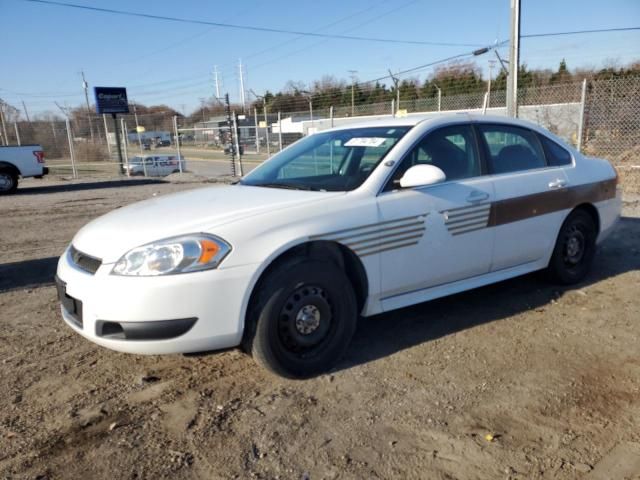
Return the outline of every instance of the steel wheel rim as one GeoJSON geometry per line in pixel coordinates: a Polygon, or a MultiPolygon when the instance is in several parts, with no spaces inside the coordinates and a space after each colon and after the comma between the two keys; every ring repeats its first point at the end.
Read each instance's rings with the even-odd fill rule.
{"type": "Polygon", "coordinates": [[[587,241],[586,235],[575,225],[566,235],[563,247],[563,259],[565,263],[570,266],[575,266],[579,264],[585,256],[587,241]]]}
{"type": "Polygon", "coordinates": [[[0,173],[0,191],[5,191],[11,189],[13,185],[13,180],[12,176],[6,173],[0,173]]]}
{"type": "Polygon", "coordinates": [[[300,357],[305,357],[311,355],[327,343],[335,329],[336,324],[334,320],[333,307],[328,295],[324,289],[316,285],[302,285],[292,291],[284,302],[280,311],[278,323],[278,337],[283,348],[288,352],[300,357]]]}

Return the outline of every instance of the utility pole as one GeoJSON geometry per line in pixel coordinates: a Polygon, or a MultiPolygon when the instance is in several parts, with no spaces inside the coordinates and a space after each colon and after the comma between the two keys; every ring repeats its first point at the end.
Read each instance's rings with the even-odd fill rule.
{"type": "Polygon", "coordinates": [[[355,106],[354,89],[354,86],[357,72],[359,72],[356,70],[348,70],[348,73],[350,73],[351,81],[351,115],[353,118],[354,114],[355,106]]]}
{"type": "Polygon", "coordinates": [[[240,96],[243,112],[245,112],[246,105],[245,104],[245,97],[244,84],[243,71],[241,59],[239,59],[239,69],[240,91],[240,96]]]}
{"type": "Polygon", "coordinates": [[[520,32],[520,8],[521,0],[511,0],[511,22],[509,68],[509,74],[507,80],[507,115],[513,117],[518,117],[518,106],[517,101],[518,87],[519,54],[520,32]]]}
{"type": "Polygon", "coordinates": [[[218,74],[217,65],[214,65],[214,79],[215,85],[216,99],[220,100],[220,87],[219,83],[218,74]]]}
{"type": "Polygon", "coordinates": [[[22,102],[22,103],[26,118],[28,123],[31,124],[31,123],[27,108],[25,103],[23,99],[22,102]]]}
{"type": "Polygon", "coordinates": [[[89,124],[90,129],[90,133],[92,144],[94,141],[94,132],[91,117],[91,113],[89,100],[88,93],[88,84],[86,81],[85,76],[83,71],[81,71],[82,81],[85,96],[87,111],[87,116],[89,124]]]}
{"type": "Polygon", "coordinates": [[[396,110],[395,114],[399,110],[400,104],[400,99],[399,82],[399,78],[393,75],[393,74],[389,68],[389,74],[394,84],[396,92],[396,104],[395,108],[396,110]]]}

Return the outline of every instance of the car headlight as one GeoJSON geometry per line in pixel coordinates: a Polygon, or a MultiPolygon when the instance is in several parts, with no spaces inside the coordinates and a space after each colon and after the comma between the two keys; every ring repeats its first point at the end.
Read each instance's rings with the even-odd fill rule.
{"type": "Polygon", "coordinates": [[[115,275],[130,276],[153,276],[193,272],[216,268],[231,250],[231,246],[221,239],[212,235],[194,234],[165,239],[135,248],[126,253],[116,264],[111,273],[115,275]]]}

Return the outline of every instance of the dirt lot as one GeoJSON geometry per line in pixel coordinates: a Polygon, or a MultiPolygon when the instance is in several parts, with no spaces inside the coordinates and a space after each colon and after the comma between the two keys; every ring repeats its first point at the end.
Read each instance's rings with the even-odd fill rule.
{"type": "Polygon", "coordinates": [[[52,280],[57,257],[78,229],[89,220],[116,207],[154,195],[203,186],[196,183],[114,183],[63,185],[52,181],[25,181],[20,194],[0,200],[0,478],[208,478],[306,479],[395,478],[469,479],[476,478],[640,478],[640,196],[626,197],[624,217],[616,232],[602,247],[589,280],[573,290],[546,285],[536,274],[362,321],[348,354],[335,371],[308,381],[287,381],[267,375],[240,351],[194,356],[143,357],[103,350],[75,334],[61,321],[52,280]]]}

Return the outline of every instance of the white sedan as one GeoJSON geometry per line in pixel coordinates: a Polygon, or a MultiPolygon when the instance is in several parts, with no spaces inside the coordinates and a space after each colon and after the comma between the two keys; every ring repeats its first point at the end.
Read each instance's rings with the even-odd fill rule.
{"type": "Polygon", "coordinates": [[[579,282],[587,275],[598,244],[610,233],[620,214],[621,202],[615,169],[605,160],[586,157],[537,125],[501,117],[458,115],[433,119],[393,119],[324,131],[304,138],[268,160],[235,185],[197,189],[133,204],[94,220],[79,231],[58,262],[57,282],[64,320],[70,327],[93,342],[115,350],[140,354],[186,353],[242,346],[264,367],[286,377],[305,377],[328,370],[345,353],[359,319],[544,269],[553,280],[566,284],[579,282]]]}

